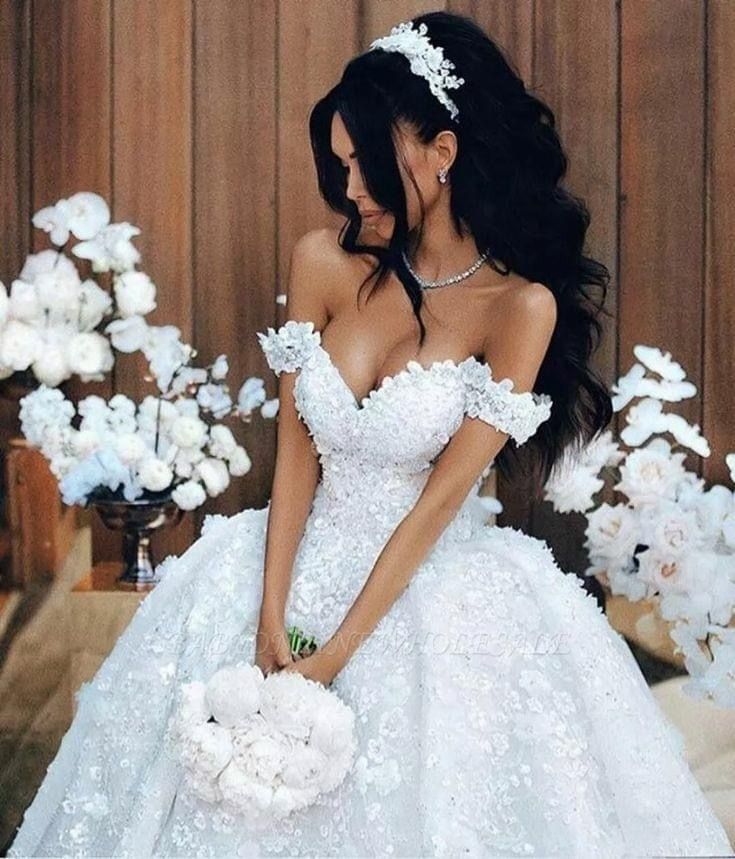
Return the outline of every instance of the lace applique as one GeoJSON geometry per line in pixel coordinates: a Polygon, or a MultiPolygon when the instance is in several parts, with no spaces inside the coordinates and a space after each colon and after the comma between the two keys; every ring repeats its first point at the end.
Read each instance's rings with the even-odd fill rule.
{"type": "Polygon", "coordinates": [[[471,417],[477,417],[507,433],[520,445],[533,435],[540,424],[550,417],[552,401],[550,395],[531,392],[516,393],[512,391],[513,381],[508,378],[496,382],[488,372],[488,367],[471,357],[460,366],[465,386],[465,412],[471,417]]]}
{"type": "Polygon", "coordinates": [[[270,368],[278,375],[282,372],[293,372],[301,367],[314,351],[321,341],[320,331],[314,331],[314,323],[310,321],[305,322],[293,320],[289,320],[277,330],[269,326],[266,333],[257,332],[257,336],[270,368]]]}

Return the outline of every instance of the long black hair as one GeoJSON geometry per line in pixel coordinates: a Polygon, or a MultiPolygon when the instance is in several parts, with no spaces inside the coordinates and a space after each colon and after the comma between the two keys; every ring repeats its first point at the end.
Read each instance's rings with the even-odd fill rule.
{"type": "MultiPolygon", "coordinates": [[[[538,477],[537,494],[567,445],[583,446],[610,422],[613,412],[608,388],[590,366],[590,355],[598,347],[603,327],[599,321],[611,275],[605,265],[582,253],[590,216],[585,203],[559,184],[568,166],[550,107],[529,91],[500,48],[470,17],[444,12],[432,12],[412,18],[415,28],[425,22],[429,39],[456,65],[453,72],[466,82],[448,93],[459,109],[456,123],[422,77],[412,72],[404,54],[373,49],[359,55],[346,64],[341,80],[313,107],[308,123],[320,193],[331,209],[348,217],[339,233],[339,245],[349,253],[374,255],[378,265],[362,282],[357,296],[372,278],[374,293],[393,271],[406,290],[419,323],[421,345],[426,333],[421,316],[422,290],[404,264],[400,251],[415,249],[420,243],[425,210],[419,189],[403,162],[420,200],[421,222],[412,236],[408,231],[406,198],[397,160],[401,156],[393,141],[397,120],[408,122],[422,142],[429,143],[441,130],[452,129],[458,140],[457,155],[451,167],[450,210],[457,233],[464,235],[463,223],[474,237],[478,252],[489,251],[489,264],[502,275],[513,271],[552,290],[557,302],[557,324],[533,390],[549,394],[553,401],[551,415],[523,447],[531,447],[538,477]],[[339,113],[353,144],[367,190],[377,205],[393,214],[396,223],[388,246],[357,244],[362,222],[356,206],[346,195],[346,170],[331,149],[331,123],[335,111],[339,113]]],[[[510,438],[494,461],[498,471],[506,477],[519,451],[510,438]]]]}

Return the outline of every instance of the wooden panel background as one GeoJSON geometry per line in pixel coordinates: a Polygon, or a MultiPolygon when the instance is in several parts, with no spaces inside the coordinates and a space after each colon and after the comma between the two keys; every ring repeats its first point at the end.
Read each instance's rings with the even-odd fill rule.
{"type": "MultiPolygon", "coordinates": [[[[18,0],[0,4],[1,164],[0,278],[9,284],[29,250],[44,247],[45,238],[29,224],[33,211],[77,190],[96,190],[112,203],[113,217],[140,225],[144,267],[158,284],[159,305],[151,321],[177,324],[207,362],[223,351],[229,355],[234,386],[247,374],[263,374],[271,396],[276,387],[257,345],[255,331],[282,320],[275,298],[285,287],[290,250],[298,236],[315,226],[340,223],[318,198],[306,122],[311,104],[339,78],[344,62],[396,23],[424,11],[443,9],[471,15],[498,41],[530,87],[547,100],[554,111],[571,162],[566,184],[589,203],[593,218],[587,247],[613,272],[608,308],[614,313],[595,363],[608,383],[632,363],[632,346],[641,341],[671,349],[703,394],[675,409],[700,424],[714,446],[708,461],[691,456],[688,464],[710,480],[727,481],[723,455],[735,447],[735,361],[730,341],[735,321],[735,209],[731,189],[735,175],[735,4],[729,0],[525,0],[246,0],[18,0]]],[[[273,463],[275,424],[256,419],[243,436],[254,463],[253,471],[154,543],[159,556],[184,550],[196,534],[204,511],[232,512],[267,502],[273,463]]],[[[580,532],[544,504],[530,505],[522,482],[499,488],[506,510],[500,521],[549,539],[565,567],[581,567],[580,532]]],[[[140,360],[119,356],[115,376],[95,391],[144,394],[140,360]]],[[[95,523],[95,559],[115,556],[118,542],[95,523]]],[[[4,433],[14,432],[13,414],[4,414],[4,433]]]]}

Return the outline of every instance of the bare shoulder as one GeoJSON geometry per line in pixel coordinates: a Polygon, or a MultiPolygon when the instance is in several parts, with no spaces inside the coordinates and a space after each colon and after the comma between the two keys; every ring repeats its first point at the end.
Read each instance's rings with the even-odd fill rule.
{"type": "Polygon", "coordinates": [[[489,309],[489,313],[496,323],[501,318],[504,327],[526,326],[530,323],[553,331],[557,317],[557,303],[555,295],[551,289],[542,283],[521,280],[504,290],[502,294],[498,296],[489,309]]]}
{"type": "Polygon", "coordinates": [[[314,284],[314,288],[318,288],[331,312],[340,306],[346,296],[353,295],[355,282],[359,283],[370,271],[370,263],[367,257],[346,252],[339,244],[339,230],[332,227],[321,227],[309,231],[300,237],[293,246],[291,261],[292,269],[298,269],[302,276],[314,284]]]}

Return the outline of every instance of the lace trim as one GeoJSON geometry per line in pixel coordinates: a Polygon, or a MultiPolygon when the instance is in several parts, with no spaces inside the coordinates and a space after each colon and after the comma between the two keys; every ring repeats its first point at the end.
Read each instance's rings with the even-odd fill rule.
{"type": "Polygon", "coordinates": [[[462,377],[465,384],[465,410],[467,415],[479,418],[508,434],[520,445],[533,435],[541,423],[550,417],[552,401],[548,394],[539,394],[532,391],[520,393],[512,392],[513,382],[509,377],[497,382],[488,371],[487,366],[472,358],[461,366],[462,377]]]}
{"type": "Polygon", "coordinates": [[[314,331],[314,322],[289,320],[277,330],[268,326],[267,333],[257,332],[257,336],[270,368],[278,375],[282,372],[293,372],[301,367],[314,351],[321,341],[320,331],[314,331]]]}

